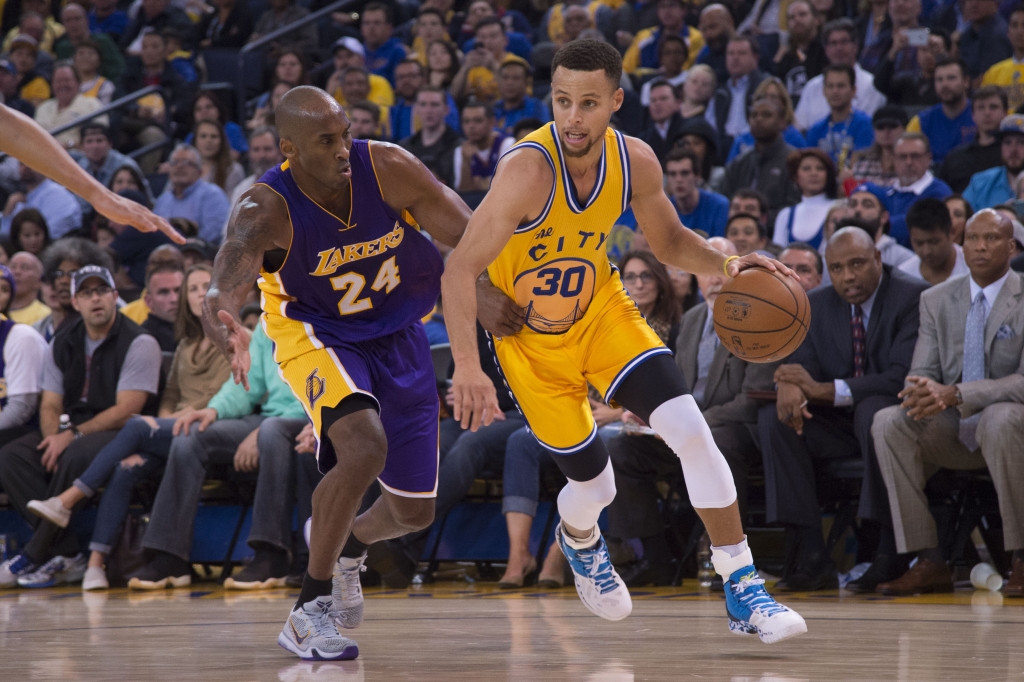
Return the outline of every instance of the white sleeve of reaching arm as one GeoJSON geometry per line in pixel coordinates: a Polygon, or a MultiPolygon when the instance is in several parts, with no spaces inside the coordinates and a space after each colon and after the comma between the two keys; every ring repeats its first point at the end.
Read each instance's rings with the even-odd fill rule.
{"type": "Polygon", "coordinates": [[[23,324],[15,324],[10,331],[3,349],[4,369],[7,396],[38,394],[41,389],[42,368],[48,347],[42,336],[31,326],[23,324]]]}
{"type": "Polygon", "coordinates": [[[9,395],[7,404],[0,413],[0,430],[12,428],[24,425],[34,416],[37,411],[39,400],[39,393],[31,394],[9,395]]]}

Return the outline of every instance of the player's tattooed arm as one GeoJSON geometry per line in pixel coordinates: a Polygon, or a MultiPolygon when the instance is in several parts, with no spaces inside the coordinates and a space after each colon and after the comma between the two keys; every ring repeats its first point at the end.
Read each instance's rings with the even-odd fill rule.
{"type": "Polygon", "coordinates": [[[288,248],[290,240],[290,223],[283,199],[264,185],[256,185],[241,196],[232,213],[226,237],[216,257],[212,281],[203,304],[203,325],[207,337],[231,359],[236,351],[236,330],[241,327],[239,311],[259,274],[265,252],[277,248],[288,248]]]}
{"type": "Polygon", "coordinates": [[[413,155],[397,145],[381,142],[371,142],[371,155],[381,178],[386,178],[381,187],[385,201],[398,212],[408,210],[423,230],[437,241],[451,247],[456,247],[464,233],[472,212],[458,194],[435,179],[429,170],[413,155]]]}

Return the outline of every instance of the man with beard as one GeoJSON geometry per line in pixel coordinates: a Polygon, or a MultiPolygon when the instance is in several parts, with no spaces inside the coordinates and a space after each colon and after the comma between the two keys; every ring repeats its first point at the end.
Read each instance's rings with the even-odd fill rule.
{"type": "Polygon", "coordinates": [[[1005,117],[999,127],[998,136],[1000,143],[1002,165],[974,174],[967,188],[963,193],[964,197],[976,211],[1011,201],[1015,198],[1014,186],[1016,177],[1024,168],[1024,116],[1016,114],[1005,117]]]}
{"type": "Polygon", "coordinates": [[[811,3],[807,0],[794,0],[786,10],[789,33],[788,46],[774,58],[773,73],[783,81],[795,106],[798,102],[805,84],[810,79],[819,75],[828,61],[819,37],[820,20],[811,3]]]}
{"type": "Polygon", "coordinates": [[[51,314],[33,325],[37,331],[41,333],[46,341],[50,341],[59,327],[69,318],[75,318],[78,314],[73,307],[71,288],[72,273],[86,265],[96,265],[111,270],[112,261],[105,251],[94,242],[77,236],[56,241],[44,250],[41,258],[44,270],[43,281],[53,289],[53,295],[57,304],[52,310],[51,314]]]}
{"type": "Polygon", "coordinates": [[[927,136],[931,144],[933,160],[937,163],[941,163],[947,153],[955,147],[970,141],[975,135],[977,131],[967,93],[970,85],[966,67],[961,61],[946,57],[937,62],[934,74],[934,84],[940,103],[923,110],[910,121],[907,127],[907,132],[921,132],[927,136]]]}
{"type": "Polygon", "coordinates": [[[735,32],[735,26],[731,13],[723,4],[712,4],[704,8],[701,12],[698,27],[705,40],[705,46],[697,56],[696,63],[709,65],[715,72],[718,82],[723,83],[727,81],[729,76],[726,66],[726,49],[728,44],[735,32]]]}
{"type": "Polygon", "coordinates": [[[987,85],[975,92],[971,107],[974,122],[977,128],[977,135],[974,140],[953,149],[946,155],[936,174],[941,179],[945,181],[955,193],[963,192],[974,174],[998,166],[1002,164],[1001,146],[998,139],[999,125],[1008,113],[1008,95],[1004,89],[996,85],[987,85]]]}

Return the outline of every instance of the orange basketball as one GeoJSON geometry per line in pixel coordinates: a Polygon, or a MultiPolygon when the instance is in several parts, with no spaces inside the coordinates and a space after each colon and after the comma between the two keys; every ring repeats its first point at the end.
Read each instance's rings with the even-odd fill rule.
{"type": "Polygon", "coordinates": [[[714,328],[722,343],[737,357],[753,363],[769,363],[788,357],[803,341],[810,325],[810,305],[804,289],[793,278],[762,268],[747,269],[725,284],[716,300],[713,313],[714,328]]]}

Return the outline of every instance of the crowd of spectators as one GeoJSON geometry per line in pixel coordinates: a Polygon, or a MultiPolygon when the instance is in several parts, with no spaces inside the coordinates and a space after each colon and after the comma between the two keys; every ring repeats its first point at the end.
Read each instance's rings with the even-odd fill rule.
{"type": "MultiPolygon", "coordinates": [[[[472,205],[486,191],[499,158],[517,141],[552,122],[550,59],[561,45],[580,38],[608,41],[624,55],[623,102],[611,125],[649,144],[663,164],[667,196],[684,224],[730,255],[765,252],[793,267],[811,298],[812,322],[807,339],[792,357],[774,365],[752,365],[729,355],[713,332],[710,312],[724,279],[692,276],[654,261],[633,212],[623,214],[606,243],[630,294],[675,355],[735,476],[743,513],[749,512],[748,483],[763,470],[766,522],[784,527],[789,547],[782,588],[834,588],[839,576],[822,536],[823,474],[840,462],[860,462],[858,523],[871,565],[849,588],[894,594],[951,589],[952,579],[928,504],[926,482],[935,469],[989,469],[1001,512],[1010,594],[1024,594],[1024,473],[1012,447],[1024,433],[1024,299],[1024,224],[1024,84],[1024,6],[993,0],[873,0],[860,4],[821,0],[685,1],[377,0],[306,22],[327,0],[83,0],[7,0],[0,16],[0,99],[37,120],[98,181],[170,220],[190,239],[183,247],[98,216],[87,202],[13,158],[0,159],[0,339],[5,392],[0,398],[0,492],[35,528],[31,541],[0,570],[0,586],[41,586],[83,580],[86,590],[108,585],[104,568],[140,482],[159,483],[145,540],[147,563],[130,581],[138,589],[187,584],[193,523],[206,475],[248,476],[256,482],[251,544],[256,556],[227,586],[248,589],[278,585],[302,569],[303,544],[289,526],[294,504],[304,520],[317,479],[311,434],[298,403],[278,378],[254,293],[242,317],[254,329],[249,392],[231,382],[226,362],[204,336],[197,315],[232,207],[262,174],[282,161],[273,110],[289,88],[311,84],[326,89],[347,112],[354,137],[400,144],[472,205]],[[249,103],[209,78],[214,62],[258,40],[260,57],[249,103]],[[87,555],[68,527],[73,514],[103,490],[87,555]],[[150,86],[155,90],[98,114],[110,102],[150,86]]],[[[495,422],[474,435],[443,419],[438,518],[458,504],[477,476],[502,477],[511,553],[502,586],[520,586],[536,570],[546,585],[565,582],[558,551],[537,566],[528,550],[529,531],[552,457],[531,438],[513,404],[495,422]]],[[[610,531],[629,584],[662,583],[677,575],[655,481],[679,479],[679,461],[634,418],[594,396],[590,404],[611,452],[620,496],[609,510],[610,531]]],[[[423,552],[426,532],[383,544],[388,583],[406,583],[423,552]]],[[[432,342],[446,342],[441,301],[426,323],[432,342]]],[[[488,355],[498,395],[506,393],[488,355]]]]}

